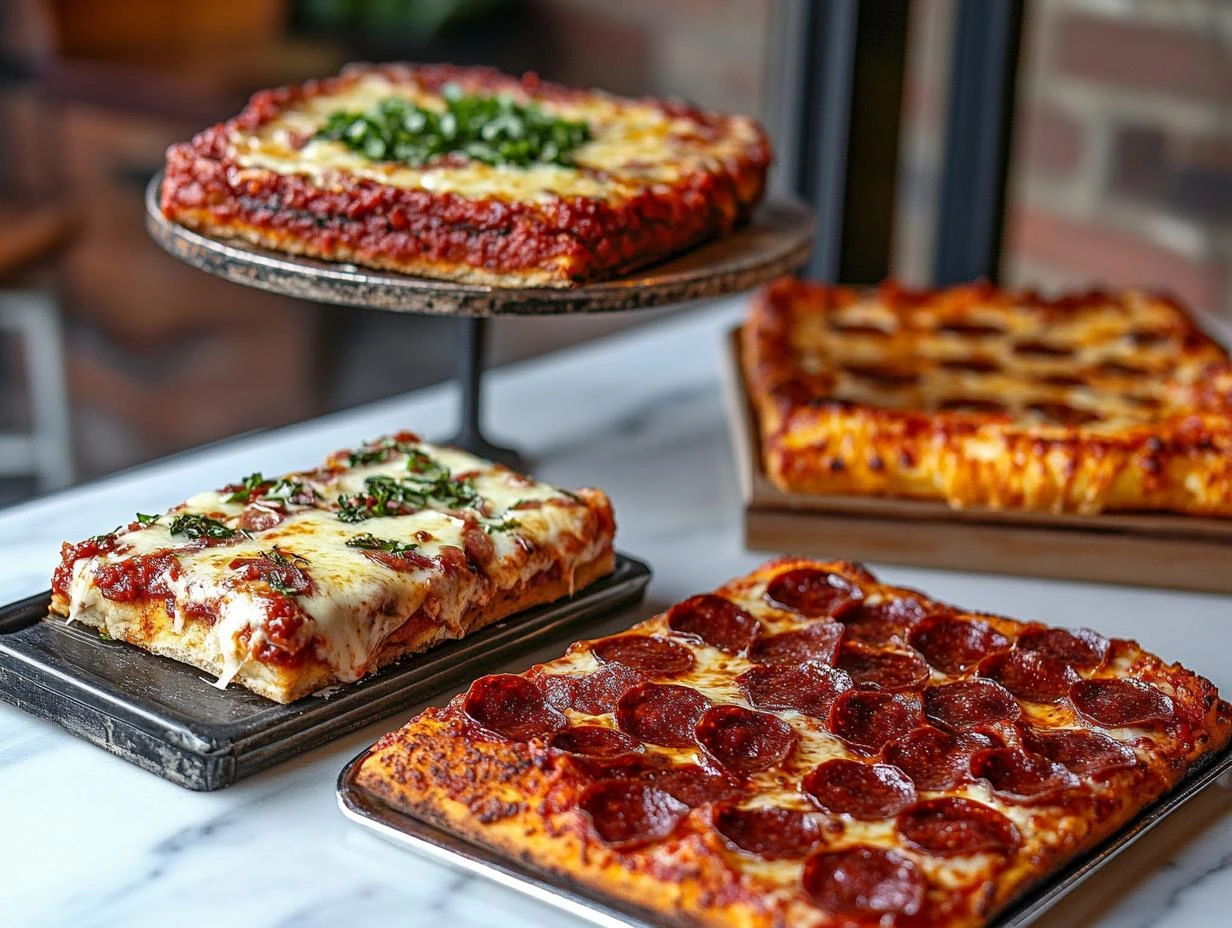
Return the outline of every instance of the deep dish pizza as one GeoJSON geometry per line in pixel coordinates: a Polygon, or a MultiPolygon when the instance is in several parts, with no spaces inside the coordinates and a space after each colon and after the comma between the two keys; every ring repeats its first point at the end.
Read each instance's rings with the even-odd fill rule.
{"type": "Polygon", "coordinates": [[[393,807],[642,911],[653,921],[713,928],[801,926],[980,926],[1023,890],[1112,833],[1230,739],[1232,711],[1207,680],[1145,652],[1134,642],[961,610],[911,590],[883,585],[859,565],[783,558],[612,637],[574,644],[563,657],[523,673],[485,676],[442,709],[430,709],[375,744],[359,767],[358,783],[393,807]]]}
{"type": "Polygon", "coordinates": [[[453,448],[432,445],[404,432],[334,454],[318,469],[268,478],[257,472],[217,491],[202,493],[160,515],[140,514],[127,526],[76,544],[66,543],[52,585],[52,612],[121,640],[217,674],[220,687],[232,680],[283,704],[336,683],[354,681],[394,661],[536,605],[565,597],[614,569],[614,522],[609,499],[599,490],[563,491],[453,448]]]}
{"type": "Polygon", "coordinates": [[[1232,362],[1172,300],[1137,292],[1093,292],[1054,300],[980,285],[914,293],[889,284],[868,292],[783,279],[757,297],[741,336],[746,385],[760,422],[764,468],[769,478],[785,491],[814,494],[872,494],[946,500],[951,505],[1090,513],[1119,510],[1161,510],[1219,516],[1232,516],[1232,362]]]}
{"type": "Polygon", "coordinates": [[[770,157],[767,137],[754,120],[661,100],[629,99],[550,84],[528,74],[519,80],[486,68],[392,65],[348,67],[340,76],[256,94],[242,114],[168,150],[161,204],[167,218],[212,235],[239,238],[269,248],[418,275],[505,286],[570,286],[646,265],[733,229],[761,198],[770,157]]]}

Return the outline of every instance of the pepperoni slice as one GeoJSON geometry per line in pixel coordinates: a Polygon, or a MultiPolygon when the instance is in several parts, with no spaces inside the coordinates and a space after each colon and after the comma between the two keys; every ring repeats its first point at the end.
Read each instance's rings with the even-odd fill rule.
{"type": "Polygon", "coordinates": [[[1010,641],[987,623],[979,620],[964,620],[949,615],[939,614],[925,618],[909,634],[910,644],[924,655],[930,665],[945,673],[959,673],[968,669],[993,652],[1007,648],[1010,641]]]}
{"type": "Polygon", "coordinates": [[[525,741],[557,731],[567,726],[566,717],[546,702],[543,693],[532,682],[521,676],[510,674],[497,674],[481,677],[472,684],[462,705],[465,715],[485,730],[514,741],[525,741]]]}
{"type": "Polygon", "coordinates": [[[921,689],[928,683],[931,672],[926,662],[917,652],[877,650],[858,644],[845,644],[839,656],[838,667],[848,673],[856,685],[862,688],[883,690],[888,692],[921,689]]]}
{"type": "Polygon", "coordinates": [[[996,681],[1015,696],[1036,703],[1056,703],[1065,697],[1071,685],[1079,679],[1077,672],[1067,664],[1042,652],[1014,650],[992,654],[978,665],[977,676],[996,681]]]}
{"type": "Polygon", "coordinates": [[[805,858],[821,840],[823,831],[815,816],[801,811],[777,807],[750,809],[742,809],[726,803],[715,810],[712,820],[716,832],[735,849],[769,860],[805,858]]]}
{"type": "Polygon", "coordinates": [[[781,764],[794,750],[799,737],[789,725],[775,716],[734,705],[723,705],[707,709],[695,726],[696,739],[708,756],[724,768],[738,775],[748,775],[781,764]]]}
{"type": "Polygon", "coordinates": [[[668,747],[688,747],[694,745],[693,728],[709,705],[709,700],[698,691],[689,687],[671,684],[644,683],[627,691],[619,700],[616,707],[616,716],[619,727],[629,734],[646,742],[668,747]]]}
{"type": "Polygon", "coordinates": [[[995,681],[983,679],[970,679],[928,688],[924,695],[924,713],[931,722],[949,728],[959,730],[977,728],[1001,722],[1015,722],[1022,714],[1021,706],[1005,688],[995,681]]]}
{"type": "Polygon", "coordinates": [[[1175,720],[1177,707],[1170,697],[1152,685],[1133,679],[1094,679],[1078,681],[1070,689],[1070,700],[1075,709],[1086,718],[1107,728],[1138,727],[1165,725],[1175,720]]]}
{"type": "Polygon", "coordinates": [[[579,756],[607,758],[642,751],[643,747],[640,742],[626,734],[612,728],[585,725],[567,728],[556,733],[549,743],[551,747],[566,753],[579,756]]]}
{"type": "Polygon", "coordinates": [[[991,739],[977,734],[948,732],[931,726],[921,726],[887,744],[881,754],[882,760],[899,768],[911,778],[920,790],[945,790],[955,787],[969,778],[969,761],[977,751],[993,746],[991,739]]]}
{"type": "Polygon", "coordinates": [[[699,640],[729,654],[743,653],[758,635],[760,623],[757,619],[725,598],[710,593],[692,597],[674,606],[668,613],[667,624],[673,631],[693,639],[699,640]]]}
{"type": "Polygon", "coordinates": [[[562,675],[547,675],[542,678],[541,684],[548,704],[560,709],[572,709],[590,715],[601,715],[613,712],[619,699],[626,691],[644,680],[644,675],[622,665],[609,665],[581,677],[562,675]]]}
{"type": "Polygon", "coordinates": [[[1130,747],[1103,734],[1082,729],[1066,729],[1043,731],[1031,729],[1024,733],[1023,743],[1029,750],[1065,767],[1079,776],[1096,776],[1116,770],[1135,766],[1138,758],[1130,747]]]}
{"type": "Polygon", "coordinates": [[[945,797],[921,801],[899,815],[896,823],[899,834],[909,843],[931,854],[944,857],[965,856],[980,853],[1010,853],[1018,847],[1021,839],[1018,830],[1008,818],[987,805],[963,798],[945,797]]]}
{"type": "Polygon", "coordinates": [[[861,820],[877,820],[891,818],[916,800],[915,786],[910,778],[899,768],[886,764],[872,764],[846,759],[834,759],[823,763],[806,775],[800,786],[823,810],[835,814],[846,814],[861,820]]]}
{"type": "Polygon", "coordinates": [[[858,604],[863,598],[863,592],[850,581],[838,574],[814,568],[797,568],[780,574],[771,580],[766,589],[765,598],[774,606],[810,617],[837,616],[858,604]]]}
{"type": "Polygon", "coordinates": [[[621,779],[605,779],[589,785],[579,799],[579,808],[588,818],[592,829],[598,838],[610,847],[630,848],[665,838],[673,832],[688,810],[686,806],[666,792],[635,780],[621,779]]]}
{"type": "Polygon", "coordinates": [[[905,643],[910,628],[927,614],[925,608],[917,599],[902,598],[880,602],[873,605],[864,603],[843,613],[838,619],[846,628],[845,640],[876,646],[905,643]]]}
{"type": "Polygon", "coordinates": [[[602,639],[591,644],[590,650],[598,660],[606,664],[616,664],[657,677],[666,677],[687,673],[694,666],[694,655],[689,649],[668,639],[643,635],[622,635],[602,639]]]}
{"type": "Polygon", "coordinates": [[[921,721],[918,705],[901,695],[862,690],[851,690],[837,697],[827,718],[827,729],[859,752],[871,755],[879,753],[886,742],[916,727],[921,721]]]}
{"type": "Polygon", "coordinates": [[[752,705],[758,708],[772,710],[793,710],[808,715],[824,719],[836,697],[852,687],[852,682],[847,673],[822,664],[808,663],[796,666],[764,665],[755,667],[735,679],[752,705]]]}
{"type": "Polygon", "coordinates": [[[972,757],[970,768],[973,776],[988,781],[993,791],[1002,797],[1017,801],[1027,801],[1044,797],[1079,784],[1078,777],[1063,766],[1037,754],[1029,753],[1018,748],[991,748],[979,752],[972,757]]]}
{"type": "Polygon", "coordinates": [[[800,629],[772,635],[760,635],[749,650],[748,657],[755,662],[765,664],[797,664],[812,661],[833,665],[844,630],[841,624],[829,622],[818,622],[800,629]]]}
{"type": "Polygon", "coordinates": [[[737,782],[730,777],[704,770],[695,764],[685,764],[648,770],[642,773],[639,778],[644,782],[668,793],[690,808],[732,799],[740,795],[743,791],[737,782]]]}
{"type": "Polygon", "coordinates": [[[1041,627],[1028,628],[1017,637],[1017,647],[1023,650],[1042,653],[1079,669],[1095,669],[1104,662],[1109,646],[1109,640],[1091,629],[1069,629],[1041,627]]]}
{"type": "Polygon", "coordinates": [[[804,890],[822,910],[842,916],[878,918],[889,915],[915,915],[922,907],[928,882],[918,866],[907,857],[894,851],[863,845],[856,845],[839,850],[816,853],[806,861],[802,878],[804,890]]]}

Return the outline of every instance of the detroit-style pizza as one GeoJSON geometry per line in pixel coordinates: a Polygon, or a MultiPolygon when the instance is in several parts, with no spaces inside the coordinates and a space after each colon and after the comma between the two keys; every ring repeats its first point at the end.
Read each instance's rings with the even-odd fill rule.
{"type": "Polygon", "coordinates": [[[614,636],[575,644],[562,656],[525,673],[484,676],[442,709],[430,709],[377,742],[361,762],[356,781],[392,807],[646,913],[654,922],[715,928],[980,926],[1030,886],[1105,839],[1230,740],[1232,712],[1208,681],[1125,640],[963,610],[914,591],[882,584],[860,565],[783,558],[614,636]]]}
{"type": "Polygon", "coordinates": [[[598,489],[561,490],[456,449],[426,443],[404,432],[334,454],[317,469],[268,478],[257,472],[219,490],[202,493],[160,515],[139,514],[131,524],[75,544],[65,543],[52,586],[52,612],[116,638],[217,674],[220,686],[232,681],[284,704],[333,684],[354,681],[394,661],[536,605],[565,597],[613,570],[614,519],[608,498],[598,489]]]}
{"type": "Polygon", "coordinates": [[[550,84],[530,74],[517,79],[486,68],[391,64],[352,66],[336,77],[258,93],[240,115],[169,148],[160,204],[167,218],[210,235],[242,239],[271,249],[418,275],[502,286],[570,287],[650,264],[735,228],[760,200],[771,155],[767,137],[754,120],[669,101],[625,98],[550,84]]]}

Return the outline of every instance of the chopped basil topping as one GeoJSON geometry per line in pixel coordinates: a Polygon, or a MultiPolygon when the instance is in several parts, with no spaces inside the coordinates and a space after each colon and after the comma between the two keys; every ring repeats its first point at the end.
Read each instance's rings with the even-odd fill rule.
{"type": "Polygon", "coordinates": [[[267,552],[262,552],[263,556],[279,566],[303,568],[309,566],[309,559],[301,554],[286,551],[275,545],[267,552]]]}
{"type": "Polygon", "coordinates": [[[142,527],[152,525],[158,522],[161,516],[156,514],[155,515],[145,514],[138,512],[136,515],[136,520],[142,527]]]}
{"type": "Polygon", "coordinates": [[[402,515],[412,510],[432,507],[433,503],[449,509],[475,507],[481,500],[470,480],[452,480],[444,468],[424,455],[433,474],[443,474],[439,479],[428,480],[429,472],[411,474],[401,480],[387,475],[377,475],[365,478],[365,492],[349,497],[338,497],[338,518],[345,522],[360,522],[372,517],[402,515]]]}
{"type": "Polygon", "coordinates": [[[391,540],[381,539],[369,533],[362,533],[351,538],[346,541],[347,546],[360,549],[385,552],[397,557],[405,557],[417,550],[418,546],[412,543],[401,543],[391,540]]]}
{"type": "Polygon", "coordinates": [[[239,485],[240,489],[233,491],[222,499],[224,503],[246,502],[267,482],[260,472],[255,472],[244,478],[239,485]]]}
{"type": "Polygon", "coordinates": [[[353,467],[382,463],[395,453],[405,454],[409,456],[415,454],[422,454],[412,443],[399,441],[392,439],[385,439],[376,445],[353,451],[348,454],[348,466],[353,467]]]}
{"type": "Polygon", "coordinates": [[[195,513],[182,513],[177,515],[172,519],[169,530],[171,535],[184,535],[191,539],[196,540],[203,538],[218,539],[226,539],[234,537],[241,533],[228,527],[221,521],[195,513]]]}
{"type": "Polygon", "coordinates": [[[406,99],[386,97],[364,112],[338,110],[330,114],[315,138],[338,141],[373,161],[397,161],[417,168],[445,155],[459,153],[486,164],[525,167],[535,164],[573,165],[572,151],[592,137],[589,127],[584,121],[574,121],[551,115],[534,103],[522,104],[507,95],[471,96],[452,86],[444,88],[445,108],[442,112],[423,108],[406,99]]]}
{"type": "Polygon", "coordinates": [[[274,480],[267,479],[258,471],[244,478],[239,485],[240,489],[234,491],[223,498],[223,502],[232,503],[240,503],[247,502],[255,498],[284,501],[306,495],[314,497],[318,496],[315,490],[305,488],[303,483],[284,477],[274,480]]]}

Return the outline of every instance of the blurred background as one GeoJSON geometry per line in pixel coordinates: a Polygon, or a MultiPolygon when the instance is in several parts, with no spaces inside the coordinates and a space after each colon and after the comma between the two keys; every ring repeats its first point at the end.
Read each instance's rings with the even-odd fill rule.
{"type": "MultiPolygon", "coordinates": [[[[821,272],[868,283],[887,273],[920,285],[945,277],[938,233],[963,189],[944,177],[955,100],[996,98],[984,122],[1005,116],[1004,202],[987,267],[1005,282],[1048,289],[1106,283],[1168,289],[1209,316],[1232,319],[1232,3],[1225,0],[1029,0],[1004,4],[1015,13],[1006,87],[990,88],[984,66],[967,62],[957,33],[986,0],[720,0],[19,0],[0,0],[0,504],[251,429],[282,425],[445,379],[450,375],[452,321],[303,304],[213,279],[166,256],[144,234],[142,192],[169,144],[236,113],[253,90],[335,72],[345,61],[399,59],[484,64],[623,93],[666,94],[763,118],[783,153],[775,184],[824,204],[824,191],[810,189],[810,110],[797,85],[815,70],[799,60],[798,25],[810,16],[814,58],[843,52],[828,32],[845,18],[861,31],[856,60],[867,73],[853,84],[849,110],[865,147],[851,143],[841,180],[850,227],[872,227],[871,237],[848,236],[842,257],[819,265],[821,272]]],[[[506,363],[652,319],[653,313],[628,316],[500,321],[494,327],[493,363],[506,363]]]]}

